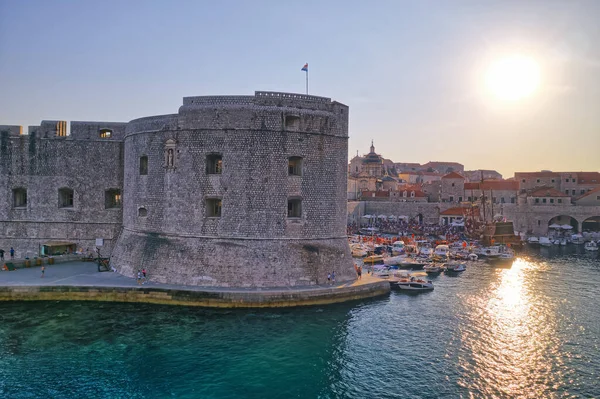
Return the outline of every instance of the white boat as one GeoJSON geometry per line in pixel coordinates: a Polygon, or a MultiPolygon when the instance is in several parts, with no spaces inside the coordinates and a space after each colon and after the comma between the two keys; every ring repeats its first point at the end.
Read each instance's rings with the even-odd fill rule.
{"type": "Polygon", "coordinates": [[[499,256],[501,251],[500,250],[500,246],[494,245],[496,246],[480,247],[478,250],[478,255],[480,256],[493,257],[499,256]]]}
{"type": "Polygon", "coordinates": [[[571,237],[571,243],[573,244],[580,245],[585,244],[585,240],[582,234],[573,234],[571,237]]]}
{"type": "Polygon", "coordinates": [[[395,241],[392,245],[392,254],[395,255],[399,255],[403,253],[404,253],[404,247],[405,245],[403,241],[395,241]]]}
{"type": "Polygon", "coordinates": [[[397,272],[392,274],[388,280],[391,288],[409,292],[417,292],[430,291],[434,289],[432,281],[423,279],[421,273],[410,274],[399,272],[397,272]]]}
{"type": "Polygon", "coordinates": [[[368,251],[360,244],[352,244],[350,248],[351,248],[351,253],[352,257],[363,257],[367,255],[368,251]]]}
{"type": "Polygon", "coordinates": [[[383,260],[385,265],[392,266],[399,266],[409,258],[405,255],[397,255],[399,256],[386,257],[385,256],[383,260]]]}
{"type": "Polygon", "coordinates": [[[535,246],[540,244],[538,237],[532,236],[527,239],[528,244],[535,246]]]}
{"type": "Polygon", "coordinates": [[[562,246],[566,246],[567,244],[567,239],[565,238],[561,238],[560,241],[560,245],[562,246]]]}
{"type": "Polygon", "coordinates": [[[443,245],[438,245],[436,246],[434,251],[433,254],[434,255],[441,257],[448,257],[450,252],[449,246],[447,245],[441,244],[443,245]]]}
{"type": "Polygon", "coordinates": [[[510,252],[504,252],[500,254],[499,255],[499,256],[487,258],[488,262],[494,265],[500,266],[501,265],[505,266],[508,265],[512,265],[513,260],[514,262],[515,257],[514,253],[512,251],[510,252]]]}
{"type": "Polygon", "coordinates": [[[431,245],[428,241],[417,241],[417,243],[419,250],[419,254],[424,257],[428,257],[432,255],[434,251],[431,245]]]}
{"type": "Polygon", "coordinates": [[[445,264],[445,271],[450,273],[457,272],[462,272],[466,270],[466,266],[464,263],[456,262],[449,262],[445,264]]]}
{"type": "Polygon", "coordinates": [[[468,258],[470,261],[474,261],[478,260],[478,255],[474,253],[470,253],[468,256],[468,258]]]}
{"type": "Polygon", "coordinates": [[[584,246],[585,250],[592,251],[598,251],[599,248],[597,243],[593,241],[588,241],[590,242],[586,242],[584,246]]]}
{"type": "Polygon", "coordinates": [[[539,243],[541,246],[545,246],[548,247],[553,245],[552,241],[547,237],[539,237],[539,243]]]}

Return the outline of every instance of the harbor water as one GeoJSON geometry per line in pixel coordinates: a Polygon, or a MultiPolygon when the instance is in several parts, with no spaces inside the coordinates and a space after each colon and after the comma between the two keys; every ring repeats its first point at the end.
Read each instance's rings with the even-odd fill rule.
{"type": "Polygon", "coordinates": [[[597,253],[585,252],[581,246],[532,249],[520,255],[511,268],[496,268],[481,262],[469,264],[467,271],[457,276],[440,275],[433,278],[435,291],[413,295],[394,292],[383,298],[329,306],[268,310],[219,310],[184,307],[90,302],[28,302],[0,303],[0,398],[440,398],[528,398],[599,397],[600,389],[600,259],[597,253]]]}

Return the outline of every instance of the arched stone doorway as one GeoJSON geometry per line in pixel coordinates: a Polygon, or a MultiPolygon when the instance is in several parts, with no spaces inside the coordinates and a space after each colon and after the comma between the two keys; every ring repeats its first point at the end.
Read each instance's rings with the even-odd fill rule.
{"type": "Polygon", "coordinates": [[[596,216],[585,219],[582,223],[582,231],[586,232],[600,232],[600,216],[596,216]]]}
{"type": "Polygon", "coordinates": [[[548,222],[549,231],[562,232],[568,232],[575,233],[579,232],[579,222],[574,218],[570,216],[566,215],[561,215],[551,218],[548,222]],[[564,226],[568,226],[569,224],[573,228],[569,229],[562,227],[564,226]]]}

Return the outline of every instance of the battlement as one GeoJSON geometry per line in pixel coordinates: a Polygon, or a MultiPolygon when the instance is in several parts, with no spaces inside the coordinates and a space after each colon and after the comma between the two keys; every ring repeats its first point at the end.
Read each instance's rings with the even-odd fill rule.
{"type": "Polygon", "coordinates": [[[23,133],[23,126],[19,125],[0,125],[0,133],[5,132],[9,134],[7,135],[15,136],[22,135],[23,133]]]}
{"type": "Polygon", "coordinates": [[[205,96],[183,97],[183,106],[201,106],[245,105],[250,106],[254,105],[263,106],[277,106],[300,107],[311,109],[327,110],[333,103],[330,98],[294,93],[275,92],[265,91],[256,91],[254,96],[205,96]]]}

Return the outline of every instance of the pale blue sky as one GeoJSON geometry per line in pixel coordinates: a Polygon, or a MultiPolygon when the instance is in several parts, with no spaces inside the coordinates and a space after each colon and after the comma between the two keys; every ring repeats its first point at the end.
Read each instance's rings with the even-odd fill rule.
{"type": "Polygon", "coordinates": [[[0,0],[0,124],[38,125],[41,119],[124,121],[143,116],[176,112],[184,95],[251,94],[256,90],[304,92],[305,76],[299,69],[309,61],[311,94],[330,97],[350,106],[350,156],[367,152],[372,138],[379,154],[398,162],[459,161],[468,169],[495,168],[509,178],[514,171],[553,170],[600,170],[600,1],[412,1],[232,1],[34,1],[0,0]],[[535,95],[517,103],[501,103],[483,90],[482,76],[488,63],[513,52],[536,58],[541,70],[541,87],[535,95]]]}

